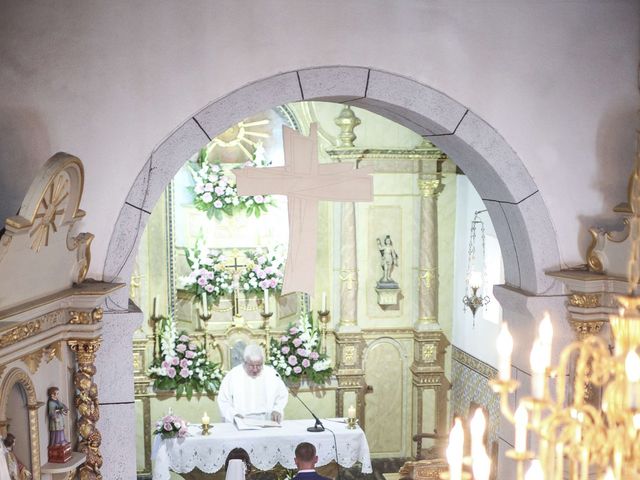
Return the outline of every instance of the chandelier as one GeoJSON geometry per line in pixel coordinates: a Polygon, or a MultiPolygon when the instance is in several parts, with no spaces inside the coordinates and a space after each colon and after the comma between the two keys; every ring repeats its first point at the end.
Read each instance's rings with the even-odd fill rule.
{"type": "Polygon", "coordinates": [[[483,275],[486,250],[485,245],[485,226],[479,215],[487,210],[481,210],[474,213],[474,217],[471,223],[470,237],[468,251],[468,257],[466,281],[466,289],[468,293],[462,299],[464,307],[470,309],[472,313],[475,327],[475,314],[478,309],[488,304],[490,300],[488,296],[477,293],[482,290],[483,282],[483,275]],[[480,226],[481,257],[479,262],[480,264],[480,270],[474,270],[476,261],[476,227],[480,226]]]}
{"type": "MultiPolygon", "coordinates": [[[[515,391],[520,383],[510,378],[513,341],[506,323],[502,324],[496,343],[499,355],[498,377],[489,382],[493,390],[500,395],[500,407],[503,414],[515,427],[514,448],[505,454],[516,462],[516,480],[588,480],[623,480],[640,478],[640,358],[637,352],[640,342],[640,297],[637,292],[640,275],[640,149],[631,181],[630,202],[632,214],[630,221],[631,253],[628,267],[629,295],[617,296],[620,307],[618,315],[611,315],[609,320],[614,344],[612,348],[601,338],[594,335],[570,344],[561,352],[557,366],[551,366],[552,323],[547,313],[540,323],[530,354],[531,370],[531,396],[522,398],[514,413],[509,403],[509,394],[515,391]],[[595,402],[588,394],[591,388],[602,389],[601,402],[595,402]],[[527,445],[527,435],[530,431],[533,441],[531,445],[527,445]],[[572,373],[572,379],[567,383],[568,373],[572,373]]],[[[470,478],[470,474],[462,471],[462,428],[458,419],[451,433],[447,457],[450,467],[448,479],[470,478]]],[[[489,469],[480,467],[487,461],[481,448],[473,448],[473,427],[471,462],[474,480],[487,480],[489,469]]]]}

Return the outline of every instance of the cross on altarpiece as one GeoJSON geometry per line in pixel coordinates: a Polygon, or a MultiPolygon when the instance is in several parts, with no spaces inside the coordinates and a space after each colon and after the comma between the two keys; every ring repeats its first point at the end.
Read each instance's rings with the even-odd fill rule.
{"type": "Polygon", "coordinates": [[[254,195],[279,194],[288,196],[289,237],[288,254],[285,267],[283,294],[298,291],[314,294],[317,233],[317,220],[318,200],[348,202],[373,201],[372,168],[354,169],[353,164],[318,164],[317,124],[310,125],[310,135],[306,137],[287,127],[283,127],[283,135],[285,162],[285,167],[245,168],[235,171],[238,194],[245,196],[254,195]]]}
{"type": "Polygon", "coordinates": [[[238,259],[235,255],[233,264],[228,264],[224,267],[228,269],[233,269],[232,278],[232,285],[233,289],[232,296],[232,314],[233,318],[240,318],[241,316],[239,310],[239,288],[240,290],[239,280],[240,270],[247,265],[238,264],[238,259]]]}

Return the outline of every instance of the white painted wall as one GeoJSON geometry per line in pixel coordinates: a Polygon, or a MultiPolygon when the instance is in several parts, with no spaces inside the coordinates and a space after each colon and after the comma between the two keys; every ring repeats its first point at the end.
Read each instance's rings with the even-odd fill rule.
{"type": "Polygon", "coordinates": [[[334,64],[366,66],[405,75],[440,90],[471,109],[499,131],[525,162],[550,209],[564,262],[582,262],[587,226],[607,217],[611,207],[623,198],[633,153],[635,113],[638,107],[636,80],[640,39],[640,3],[631,0],[578,2],[551,0],[501,0],[478,2],[457,0],[409,1],[369,0],[306,2],[279,0],[180,1],[162,0],[117,1],[79,0],[12,2],[2,1],[0,19],[0,219],[15,213],[39,165],[59,149],[77,155],[85,162],[87,179],[82,207],[89,212],[84,229],[96,233],[90,275],[100,277],[112,226],[130,186],[151,150],[185,119],[212,100],[254,80],[297,68],[334,64]]]}
{"type": "Polygon", "coordinates": [[[476,261],[473,268],[478,270],[484,262],[486,286],[482,295],[490,298],[489,305],[476,311],[475,322],[471,311],[463,308],[462,298],[469,293],[466,283],[466,279],[469,260],[468,256],[471,224],[475,212],[487,209],[466,175],[457,175],[456,217],[454,254],[452,342],[455,346],[497,368],[497,353],[494,347],[502,316],[502,309],[492,293],[493,285],[504,283],[502,259],[495,231],[487,212],[481,213],[479,219],[484,222],[486,255],[483,263],[482,259],[480,226],[476,226],[476,261]]]}

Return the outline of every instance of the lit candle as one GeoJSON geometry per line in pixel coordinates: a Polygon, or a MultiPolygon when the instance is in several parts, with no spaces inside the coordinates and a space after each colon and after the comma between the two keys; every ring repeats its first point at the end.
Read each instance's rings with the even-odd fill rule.
{"type": "Polygon", "coordinates": [[[327,297],[326,292],[323,292],[322,295],[321,311],[324,312],[328,311],[327,310],[327,297]]]}
{"type": "Polygon", "coordinates": [[[201,420],[203,426],[204,425],[209,425],[210,423],[210,419],[206,412],[204,412],[204,414],[201,420]]]}
{"type": "Polygon", "coordinates": [[[530,466],[525,475],[524,480],[544,480],[544,473],[541,465],[539,460],[536,459],[532,461],[530,466]]]}
{"type": "Polygon", "coordinates": [[[157,318],[157,297],[154,297],[153,299],[153,303],[152,316],[153,318],[157,318]]]}
{"type": "Polygon", "coordinates": [[[356,417],[356,410],[354,406],[352,404],[348,409],[348,418],[353,419],[357,418],[356,417]]]}
{"type": "Polygon", "coordinates": [[[472,457],[476,455],[477,452],[484,450],[484,433],[486,426],[486,421],[482,409],[478,408],[475,412],[470,423],[471,437],[471,447],[472,457]]]}
{"type": "Polygon", "coordinates": [[[500,381],[507,381],[510,379],[511,367],[511,355],[513,347],[513,340],[508,328],[507,322],[502,322],[501,328],[496,340],[496,345],[499,357],[498,360],[498,376],[500,381]]]}
{"type": "Polygon", "coordinates": [[[208,316],[208,308],[207,297],[207,293],[203,291],[202,294],[202,302],[203,312],[203,316],[208,316]]]}
{"type": "Polygon", "coordinates": [[[617,448],[614,452],[613,465],[614,463],[614,478],[617,480],[621,480],[622,478],[622,452],[618,449],[617,448]]]}
{"type": "Polygon", "coordinates": [[[625,361],[625,369],[628,382],[627,386],[628,390],[628,399],[630,408],[636,408],[638,399],[638,383],[640,380],[640,358],[634,349],[627,353],[625,361]]]}
{"type": "Polygon", "coordinates": [[[543,356],[545,368],[551,366],[551,354],[553,333],[553,329],[549,314],[548,312],[545,312],[543,319],[540,323],[538,331],[538,337],[543,347],[543,356]]]}
{"type": "Polygon", "coordinates": [[[612,470],[611,467],[608,467],[606,473],[604,477],[604,480],[615,480],[615,478],[612,470]]]}
{"type": "Polygon", "coordinates": [[[268,314],[269,314],[269,290],[268,288],[264,288],[263,290],[264,298],[264,311],[265,315],[268,314]]]}
{"type": "Polygon", "coordinates": [[[464,431],[460,419],[456,418],[452,429],[449,436],[449,443],[446,452],[446,456],[449,466],[449,480],[461,480],[462,476],[463,449],[464,439],[464,431]]]}
{"type": "Polygon", "coordinates": [[[521,404],[516,410],[515,415],[515,448],[516,452],[521,453],[526,452],[527,431],[528,413],[525,407],[521,404]]]}
{"type": "Polygon", "coordinates": [[[473,289],[479,289],[482,284],[482,276],[480,272],[476,271],[471,271],[468,278],[469,284],[469,286],[473,289]]]}
{"type": "Polygon", "coordinates": [[[555,480],[563,480],[563,476],[564,474],[563,470],[564,452],[564,444],[560,442],[556,444],[555,449],[555,480]]]}
{"type": "Polygon", "coordinates": [[[489,480],[491,469],[491,461],[485,450],[479,452],[474,456],[472,466],[473,476],[474,480],[489,480]]]}
{"type": "Polygon", "coordinates": [[[539,339],[536,339],[533,344],[530,356],[530,364],[532,372],[531,387],[533,398],[542,399],[544,398],[546,375],[545,374],[546,367],[544,363],[545,348],[539,339]]]}

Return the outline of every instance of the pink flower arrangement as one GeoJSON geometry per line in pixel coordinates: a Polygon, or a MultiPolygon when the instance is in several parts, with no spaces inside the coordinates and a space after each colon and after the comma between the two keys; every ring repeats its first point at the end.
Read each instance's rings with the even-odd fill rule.
{"type": "Polygon", "coordinates": [[[178,399],[183,393],[190,399],[194,392],[213,394],[217,392],[223,375],[219,365],[208,360],[206,352],[195,343],[191,339],[187,334],[176,335],[173,345],[164,343],[163,350],[164,358],[153,363],[149,370],[149,376],[154,379],[154,388],[160,390],[174,390],[178,399]]]}
{"type": "Polygon", "coordinates": [[[156,427],[154,434],[161,435],[162,438],[170,438],[174,437],[183,438],[188,435],[188,426],[186,420],[170,413],[156,422],[156,427]]]}
{"type": "Polygon", "coordinates": [[[320,346],[320,336],[318,330],[313,328],[307,316],[303,316],[296,325],[289,326],[284,335],[271,339],[270,360],[271,364],[285,381],[298,382],[304,377],[315,384],[322,384],[329,380],[332,374],[330,360],[326,355],[319,352],[320,346]]]}

